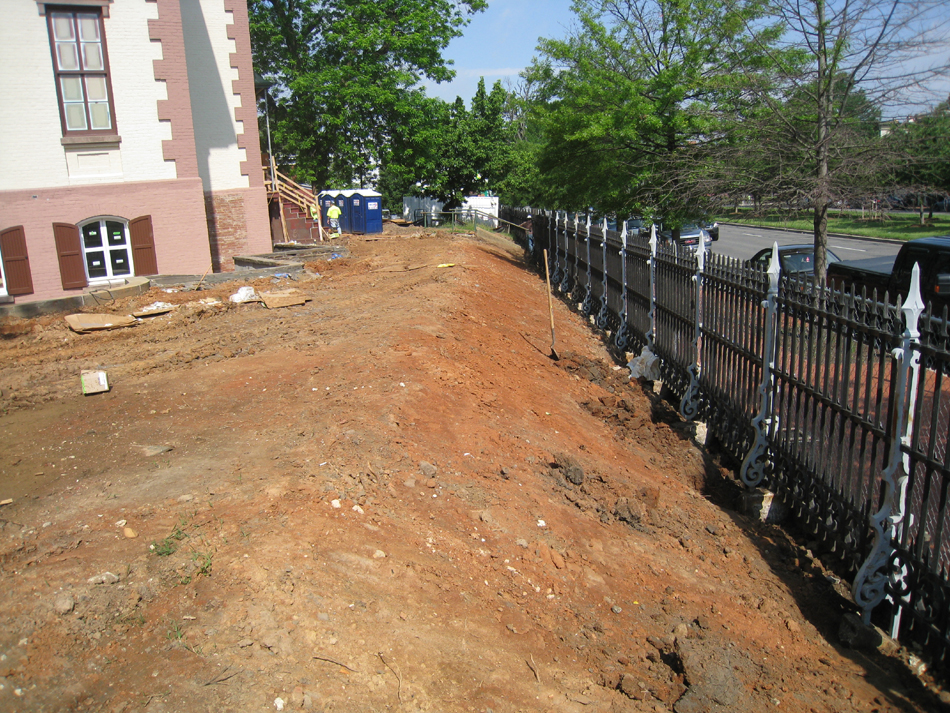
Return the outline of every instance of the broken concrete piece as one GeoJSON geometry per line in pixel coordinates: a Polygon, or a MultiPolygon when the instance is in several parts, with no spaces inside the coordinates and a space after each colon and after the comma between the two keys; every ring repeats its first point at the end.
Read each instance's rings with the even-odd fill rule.
{"type": "Polygon", "coordinates": [[[65,593],[57,596],[56,600],[54,602],[54,610],[59,614],[64,615],[72,612],[75,607],[75,599],[69,594],[65,593]]]}
{"type": "Polygon", "coordinates": [[[883,633],[873,626],[866,625],[858,614],[849,612],[844,615],[841,620],[838,633],[839,639],[845,646],[855,649],[872,649],[880,647],[884,640],[883,633]]]}
{"type": "Polygon", "coordinates": [[[276,291],[261,293],[261,298],[268,309],[273,309],[282,307],[304,305],[309,298],[304,295],[294,288],[289,290],[276,291]]]}
{"type": "Polygon", "coordinates": [[[99,575],[92,577],[87,580],[88,584],[96,585],[103,584],[115,584],[121,579],[113,573],[107,571],[99,575]]]}
{"type": "Polygon", "coordinates": [[[744,513],[765,523],[776,524],[784,520],[788,513],[788,506],[772,492],[764,488],[758,488],[750,492],[743,492],[743,505],[744,513]]]}
{"type": "Polygon", "coordinates": [[[87,333],[91,331],[114,329],[136,325],[136,319],[130,315],[86,314],[72,314],[66,316],[65,319],[68,325],[74,332],[81,333],[87,333]]]}
{"type": "Polygon", "coordinates": [[[675,642],[675,651],[681,661],[688,687],[685,693],[673,706],[674,713],[724,713],[745,710],[748,702],[742,699],[744,688],[734,672],[732,660],[728,650],[723,650],[721,644],[677,638],[675,642]]]}
{"type": "Polygon", "coordinates": [[[170,446],[146,445],[140,446],[143,455],[147,457],[151,457],[169,452],[174,448],[170,446]]]}

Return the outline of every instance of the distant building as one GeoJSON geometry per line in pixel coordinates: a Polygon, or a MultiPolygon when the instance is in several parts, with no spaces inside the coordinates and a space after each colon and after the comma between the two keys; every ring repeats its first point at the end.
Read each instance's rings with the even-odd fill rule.
{"type": "MultiPolygon", "coordinates": [[[[499,198],[495,196],[474,195],[465,197],[462,206],[454,211],[463,219],[488,224],[494,228],[498,226],[499,204],[499,198]]],[[[444,203],[432,198],[427,198],[403,196],[403,219],[410,221],[419,221],[428,213],[431,223],[437,223],[441,220],[439,216],[443,209],[444,203]]]]}
{"type": "Polygon", "coordinates": [[[897,119],[893,119],[880,122],[879,126],[880,136],[884,137],[890,134],[895,127],[904,124],[913,124],[916,120],[916,116],[910,116],[903,120],[897,119]]]}
{"type": "Polygon", "coordinates": [[[187,274],[233,270],[233,255],[271,251],[266,196],[262,172],[246,0],[77,0],[49,3],[39,0],[6,0],[0,40],[0,297],[19,303],[72,295],[98,285],[117,284],[134,275],[187,274]]]}

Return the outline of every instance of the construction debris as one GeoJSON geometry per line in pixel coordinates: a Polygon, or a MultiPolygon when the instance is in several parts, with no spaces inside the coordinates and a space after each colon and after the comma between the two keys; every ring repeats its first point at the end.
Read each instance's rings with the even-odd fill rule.
{"type": "Polygon", "coordinates": [[[93,331],[114,329],[131,326],[136,324],[136,320],[133,316],[129,315],[89,314],[72,314],[65,317],[66,322],[73,331],[81,334],[93,331]]]}
{"type": "Polygon", "coordinates": [[[260,301],[260,297],[257,294],[252,286],[244,285],[238,291],[230,296],[230,302],[240,304],[250,302],[256,302],[260,301]]]}
{"type": "Polygon", "coordinates": [[[105,371],[97,370],[87,370],[81,372],[81,381],[82,393],[86,395],[110,391],[107,375],[105,371]]]}
{"type": "Polygon", "coordinates": [[[132,316],[136,318],[150,317],[168,313],[176,307],[168,302],[156,301],[149,305],[144,307],[140,310],[133,312],[132,316]]]}
{"type": "Polygon", "coordinates": [[[306,296],[296,289],[288,289],[286,290],[261,293],[260,297],[268,309],[273,309],[282,307],[302,305],[306,303],[310,298],[306,296]]]}

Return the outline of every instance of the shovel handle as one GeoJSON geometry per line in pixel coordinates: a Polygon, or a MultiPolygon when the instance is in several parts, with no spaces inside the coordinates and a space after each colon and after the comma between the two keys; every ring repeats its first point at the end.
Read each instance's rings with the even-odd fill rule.
{"type": "Polygon", "coordinates": [[[548,260],[548,254],[546,249],[544,249],[543,254],[545,269],[547,292],[549,306],[549,310],[552,342],[551,346],[553,351],[555,343],[555,328],[553,310],[553,302],[552,298],[548,260]]]}

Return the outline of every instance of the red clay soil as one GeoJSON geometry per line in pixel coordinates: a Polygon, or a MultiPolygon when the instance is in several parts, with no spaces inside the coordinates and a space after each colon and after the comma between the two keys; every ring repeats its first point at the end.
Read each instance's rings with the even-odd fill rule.
{"type": "Polygon", "coordinates": [[[613,361],[596,334],[562,302],[555,302],[559,361],[552,360],[544,280],[524,267],[520,249],[506,238],[390,230],[383,236],[348,239],[349,258],[313,263],[295,279],[236,280],[196,292],[155,289],[97,311],[124,315],[159,300],[178,307],[128,328],[80,335],[70,331],[61,315],[3,322],[0,332],[0,499],[13,498],[0,509],[0,711],[495,711],[934,711],[942,705],[938,690],[909,672],[907,652],[846,649],[836,633],[847,604],[842,585],[782,532],[731,510],[731,477],[695,443],[696,429],[613,361]],[[305,305],[274,309],[227,301],[245,283],[260,292],[295,287],[311,299],[305,305]],[[80,371],[106,370],[112,391],[82,396],[80,371]]]}

